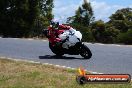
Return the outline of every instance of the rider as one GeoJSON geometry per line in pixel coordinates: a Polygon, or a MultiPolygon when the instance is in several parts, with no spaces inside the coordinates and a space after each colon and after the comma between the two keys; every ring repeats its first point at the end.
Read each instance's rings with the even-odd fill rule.
{"type": "Polygon", "coordinates": [[[72,28],[72,27],[62,24],[59,24],[59,22],[55,20],[51,20],[50,23],[50,27],[49,25],[48,30],[50,30],[49,34],[50,36],[49,40],[52,42],[65,42],[63,41],[59,38],[59,35],[63,33],[65,31],[63,30],[68,30],[72,28]]]}

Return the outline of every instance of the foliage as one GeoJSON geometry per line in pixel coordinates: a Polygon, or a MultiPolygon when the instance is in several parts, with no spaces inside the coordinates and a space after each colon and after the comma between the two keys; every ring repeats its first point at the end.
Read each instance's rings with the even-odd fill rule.
{"type": "Polygon", "coordinates": [[[91,8],[91,3],[87,2],[87,0],[84,0],[84,2],[80,8],[80,5],[76,11],[75,16],[71,17],[70,16],[67,20],[67,23],[72,23],[70,24],[74,23],[75,25],[75,23],[78,24],[82,25],[83,26],[88,27],[93,20],[94,20],[92,6],[91,8]]]}
{"type": "Polygon", "coordinates": [[[47,20],[49,19],[47,18],[52,18],[52,16],[53,16],[51,12],[52,12],[53,4],[53,0],[0,0],[0,35],[3,35],[5,37],[29,37],[34,32],[40,30],[43,26],[47,26],[48,24],[47,20]],[[46,20],[42,20],[42,19],[46,19],[46,20]],[[45,25],[42,25],[43,24],[45,25]]]}
{"type": "Polygon", "coordinates": [[[52,8],[54,7],[53,2],[53,0],[39,0],[39,12],[40,12],[38,17],[36,18],[34,27],[33,28],[30,35],[32,36],[30,37],[39,36],[37,37],[42,37],[43,36],[42,31],[44,29],[46,29],[49,24],[49,20],[50,20],[54,17],[52,13],[52,8]]]}
{"type": "Polygon", "coordinates": [[[130,29],[125,33],[120,33],[117,38],[117,40],[119,43],[132,44],[132,29],[130,29]]]}
{"type": "Polygon", "coordinates": [[[21,0],[23,1],[17,0],[1,0],[0,3],[1,4],[0,7],[1,5],[0,12],[1,12],[0,17],[0,27],[2,28],[0,28],[3,35],[4,36],[6,37],[7,36],[19,37],[24,36],[28,36],[28,35],[30,31],[30,29],[33,24],[34,20],[37,16],[37,5],[38,7],[37,1],[39,0],[33,0],[35,1],[29,0],[21,0]]]}
{"type": "Polygon", "coordinates": [[[105,32],[104,34],[105,30],[105,23],[101,20],[97,21],[96,21],[91,24],[92,33],[94,37],[97,42],[103,42],[104,40],[105,34],[104,36],[105,32]]]}
{"type": "Polygon", "coordinates": [[[118,29],[122,32],[127,32],[128,29],[132,28],[132,8],[122,8],[124,9],[117,10],[114,15],[113,13],[110,17],[110,19],[109,23],[113,25],[116,29],[118,29]]]}

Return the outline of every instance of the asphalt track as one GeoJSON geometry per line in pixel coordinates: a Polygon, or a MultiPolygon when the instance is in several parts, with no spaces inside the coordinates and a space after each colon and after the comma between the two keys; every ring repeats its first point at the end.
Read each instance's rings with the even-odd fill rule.
{"type": "Polygon", "coordinates": [[[19,59],[26,60],[34,61],[43,63],[47,63],[67,67],[77,68],[81,66],[83,66],[86,70],[96,72],[103,73],[124,74],[128,74],[132,75],[132,47],[130,44],[129,46],[123,45],[102,44],[97,44],[85,43],[91,50],[93,54],[92,58],[88,60],[89,59],[84,59],[79,55],[64,55],[64,56],[60,58],[55,56],[50,50],[48,46],[48,41],[44,40],[38,40],[24,39],[6,38],[0,38],[0,57],[7,57],[19,59]]]}

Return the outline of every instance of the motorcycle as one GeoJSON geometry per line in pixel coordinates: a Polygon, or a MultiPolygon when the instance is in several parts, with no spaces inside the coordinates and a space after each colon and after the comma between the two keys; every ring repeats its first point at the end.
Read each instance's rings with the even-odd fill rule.
{"type": "Polygon", "coordinates": [[[80,31],[76,31],[76,30],[72,28],[69,30],[58,30],[56,31],[60,34],[57,36],[55,37],[57,38],[52,38],[51,34],[55,34],[57,32],[52,33],[54,32],[51,30],[45,29],[47,30],[43,30],[43,34],[48,38],[49,42],[49,47],[53,53],[57,55],[57,56],[61,56],[65,54],[74,55],[79,55],[79,54],[86,59],[90,59],[92,56],[92,54],[89,48],[81,41],[82,37],[82,33],[81,35],[80,31]]]}

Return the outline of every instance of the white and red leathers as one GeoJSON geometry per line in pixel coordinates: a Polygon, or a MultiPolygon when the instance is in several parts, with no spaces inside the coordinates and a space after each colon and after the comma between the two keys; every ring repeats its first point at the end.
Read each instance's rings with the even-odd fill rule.
{"type": "Polygon", "coordinates": [[[59,25],[58,28],[59,29],[54,29],[50,26],[48,27],[49,33],[48,35],[50,36],[49,41],[53,44],[57,42],[63,41],[58,37],[58,36],[64,32],[66,30],[68,30],[72,28],[72,27],[65,25],[61,24],[63,25],[59,25]]]}

